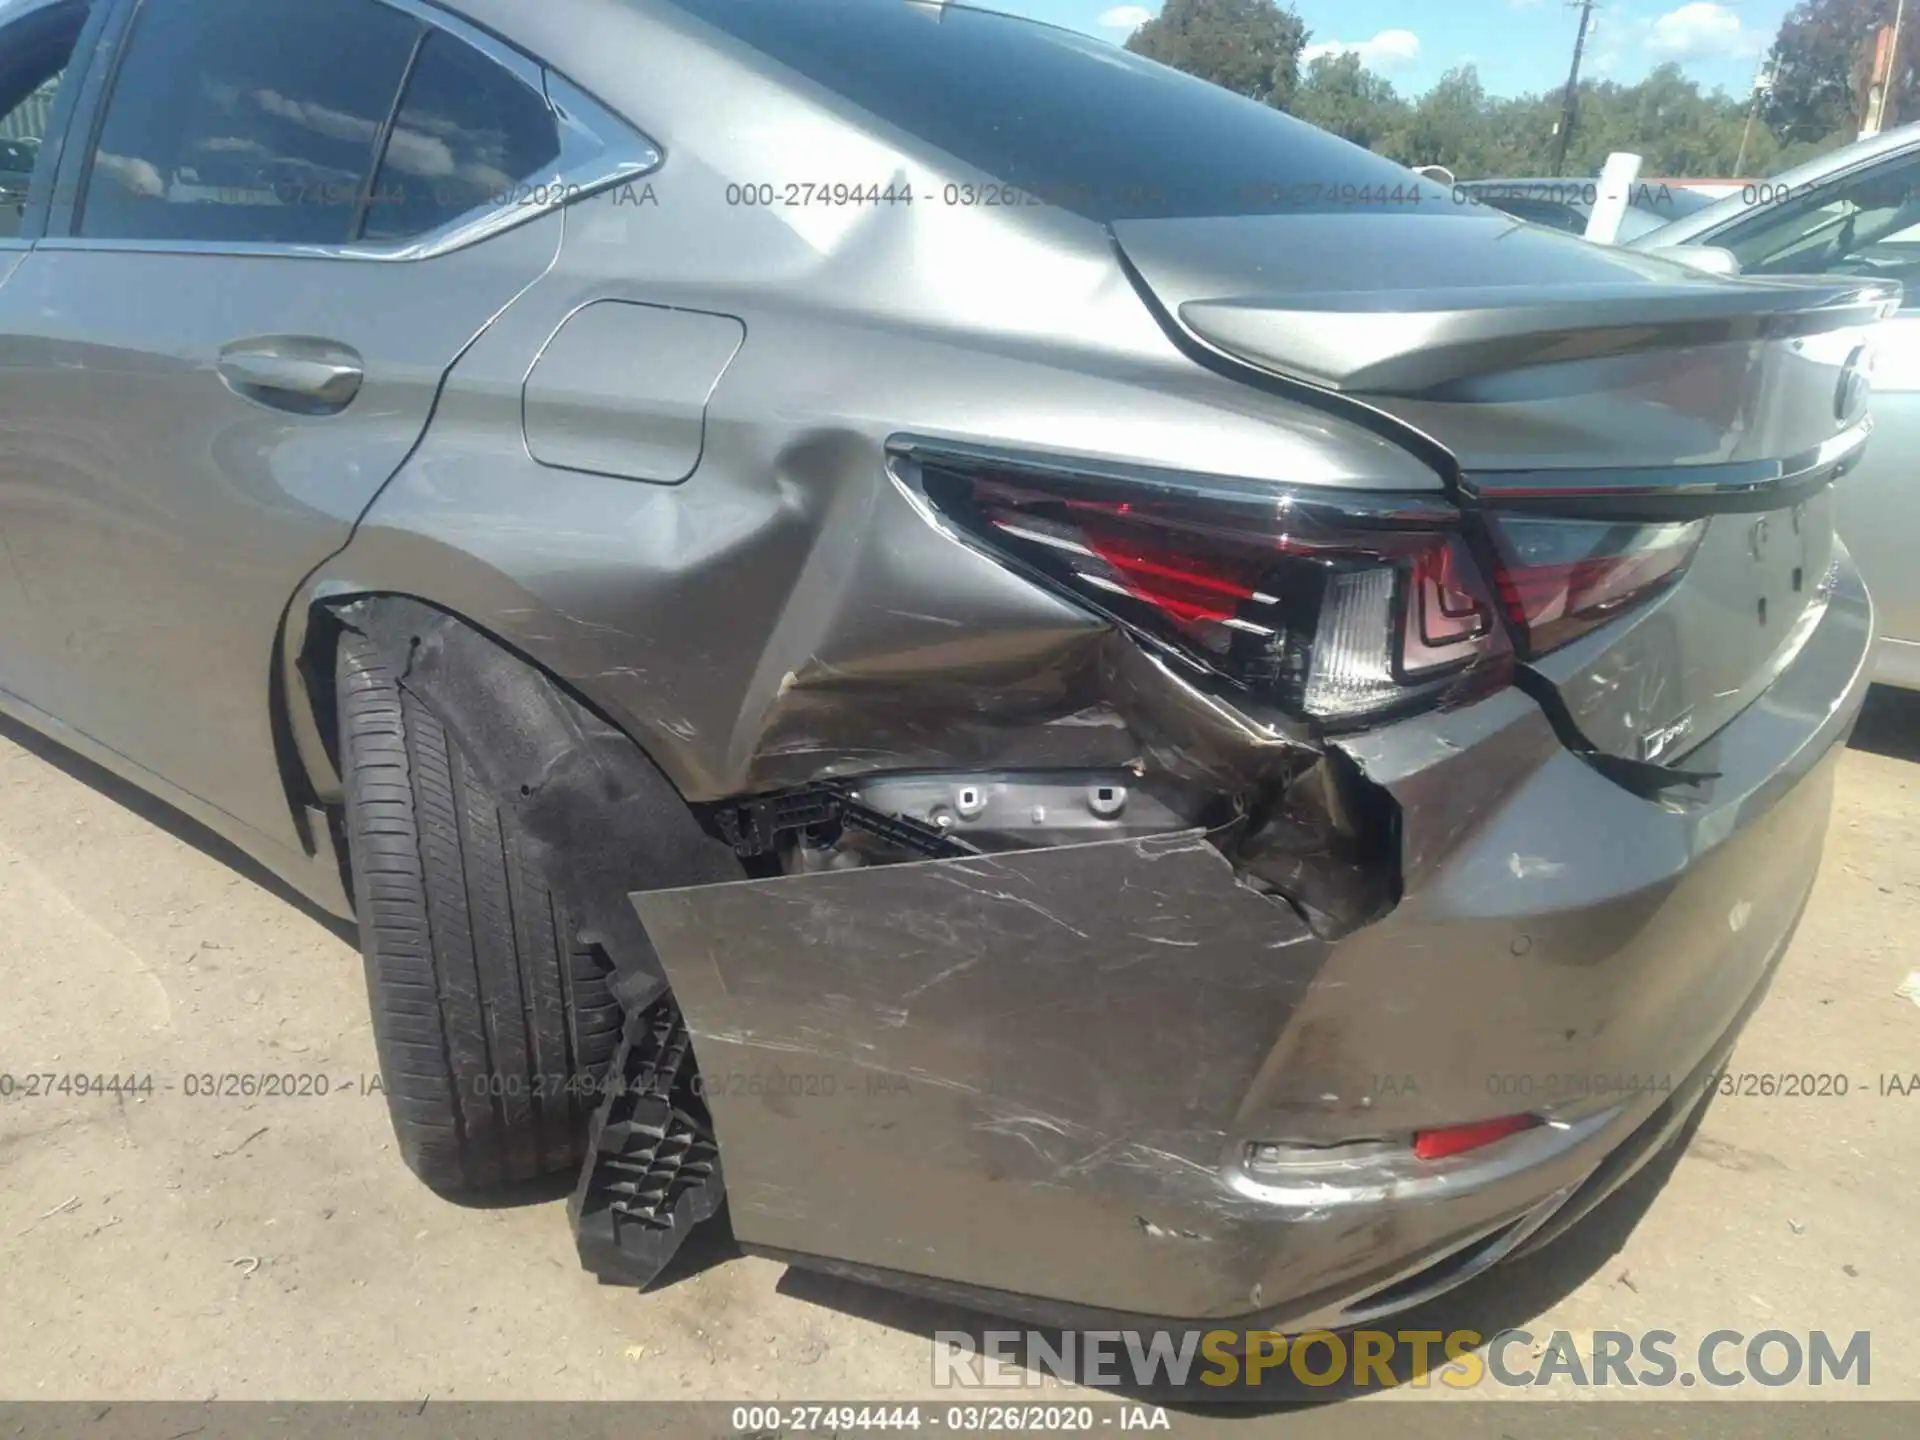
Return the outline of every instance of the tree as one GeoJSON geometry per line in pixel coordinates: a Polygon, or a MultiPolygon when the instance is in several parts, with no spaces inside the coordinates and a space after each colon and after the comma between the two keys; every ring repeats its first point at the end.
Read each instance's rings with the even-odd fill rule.
{"type": "Polygon", "coordinates": [[[1403,125],[1395,132],[1390,147],[1394,157],[1407,164],[1443,164],[1459,176],[1484,175],[1496,167],[1491,162],[1493,149],[1488,100],[1476,66],[1469,63],[1449,70],[1415,102],[1403,125]]]}
{"type": "MultiPolygon", "coordinates": [[[[1718,91],[1706,94],[1674,64],[1664,64],[1633,86],[1604,83],[1584,89],[1581,105],[1582,124],[1569,155],[1568,172],[1578,175],[1596,175],[1610,152],[1628,149],[1642,154],[1644,176],[1716,176],[1733,174],[1746,121],[1746,106],[1718,91]]],[[[1747,148],[1745,168],[1749,173],[1765,173],[1776,149],[1773,134],[1757,126],[1747,148]]]]}
{"type": "Polygon", "coordinates": [[[1299,82],[1299,57],[1309,35],[1298,13],[1271,0],[1167,0],[1159,14],[1139,27],[1125,43],[1129,50],[1213,82],[1246,97],[1286,109],[1299,82]]]}
{"type": "Polygon", "coordinates": [[[1313,60],[1287,108],[1297,117],[1348,140],[1370,148],[1381,148],[1393,132],[1404,126],[1408,107],[1389,81],[1364,68],[1357,54],[1347,52],[1336,55],[1322,55],[1313,60]]]}
{"type": "MultiPolygon", "coordinates": [[[[1490,97],[1471,63],[1451,69],[1420,97],[1409,101],[1351,52],[1316,57],[1303,78],[1270,88],[1260,97],[1300,118],[1403,164],[1442,163],[1461,178],[1546,176],[1553,161],[1563,95],[1560,87],[1511,98],[1490,97]]],[[[1568,176],[1596,177],[1609,152],[1639,152],[1645,177],[1729,176],[1740,160],[1750,101],[1716,90],[1703,94],[1697,82],[1669,63],[1634,85],[1588,80],[1579,87],[1580,124],[1567,158],[1568,176]]],[[[1286,39],[1278,48],[1295,57],[1307,34],[1297,17],[1265,0],[1169,0],[1162,15],[1167,27],[1137,49],[1248,94],[1288,70],[1263,53],[1257,64],[1240,64],[1250,52],[1242,42],[1221,40],[1254,14],[1285,21],[1286,39]]],[[[1745,147],[1744,174],[1773,174],[1813,140],[1785,151],[1769,126],[1756,123],[1745,147]]],[[[1803,6],[1865,4],[1870,0],[1807,0],[1803,6]]],[[[1920,0],[1915,0],[1914,33],[1920,36],[1920,0]]]]}
{"type": "MultiPolygon", "coordinates": [[[[1800,0],[1784,19],[1770,56],[1774,79],[1762,114],[1784,146],[1820,149],[1854,138],[1863,116],[1878,29],[1893,22],[1897,0],[1800,0]]],[[[1899,56],[1894,66],[1889,124],[1920,116],[1920,84],[1920,7],[1910,7],[1902,27],[1899,56]]]]}

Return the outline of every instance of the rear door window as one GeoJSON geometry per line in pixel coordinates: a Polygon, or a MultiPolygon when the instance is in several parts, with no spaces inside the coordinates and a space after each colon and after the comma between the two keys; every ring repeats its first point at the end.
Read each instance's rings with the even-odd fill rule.
{"type": "Polygon", "coordinates": [[[470,213],[538,203],[538,182],[552,179],[560,151],[559,124],[543,92],[456,36],[378,0],[143,0],[100,128],[73,233],[83,238],[167,242],[334,245],[402,242],[442,229],[470,213]]]}
{"type": "Polygon", "coordinates": [[[74,233],[87,238],[244,243],[345,243],[359,226],[361,205],[392,110],[423,28],[413,17],[371,0],[144,0],[136,18],[92,158],[74,233]]]}

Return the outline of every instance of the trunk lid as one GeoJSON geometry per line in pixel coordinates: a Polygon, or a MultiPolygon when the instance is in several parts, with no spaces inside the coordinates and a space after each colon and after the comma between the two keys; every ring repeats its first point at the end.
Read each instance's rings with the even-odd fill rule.
{"type": "Polygon", "coordinates": [[[1899,300],[1898,286],[1847,279],[1730,279],[1689,270],[1653,256],[1602,247],[1486,212],[1450,206],[1441,211],[1116,221],[1111,228],[1140,289],[1192,343],[1244,365],[1346,396],[1424,438],[1451,462],[1457,495],[1483,528],[1506,514],[1640,523],[1694,521],[1703,532],[1680,581],[1579,638],[1525,662],[1594,749],[1629,760],[1674,763],[1754,700],[1796,651],[1822,610],[1835,551],[1827,486],[1856,461],[1865,438],[1866,341],[1899,300]]]}

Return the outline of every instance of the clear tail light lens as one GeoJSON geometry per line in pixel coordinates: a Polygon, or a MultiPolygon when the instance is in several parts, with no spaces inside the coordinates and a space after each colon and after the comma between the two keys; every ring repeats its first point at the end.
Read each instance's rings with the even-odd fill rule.
{"type": "Polygon", "coordinates": [[[1494,579],[1504,611],[1530,655],[1540,655],[1565,644],[1671,587],[1685,572],[1706,531],[1706,520],[1651,524],[1490,515],[1492,533],[1500,564],[1494,579]]]}
{"type": "Polygon", "coordinates": [[[1432,703],[1512,656],[1494,601],[1444,507],[1411,505],[1400,511],[1292,501],[1266,488],[1187,488],[1099,477],[976,466],[950,467],[922,459],[917,468],[917,487],[947,521],[997,557],[1036,574],[1181,660],[1256,694],[1295,716],[1337,727],[1432,703]]]}

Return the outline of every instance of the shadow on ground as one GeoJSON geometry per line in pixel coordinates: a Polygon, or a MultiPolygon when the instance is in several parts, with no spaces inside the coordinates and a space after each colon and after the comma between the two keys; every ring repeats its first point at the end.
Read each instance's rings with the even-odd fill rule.
{"type": "Polygon", "coordinates": [[[1870,692],[1850,743],[1853,748],[1907,761],[1920,761],[1920,692],[1876,685],[1870,692]]]}
{"type": "Polygon", "coordinates": [[[11,718],[0,715],[0,736],[75,780],[87,786],[175,838],[209,856],[301,912],[355,949],[359,944],[357,925],[328,913],[219,834],[167,802],[143,790],[110,771],[11,718]]]}

